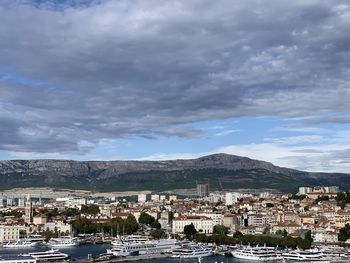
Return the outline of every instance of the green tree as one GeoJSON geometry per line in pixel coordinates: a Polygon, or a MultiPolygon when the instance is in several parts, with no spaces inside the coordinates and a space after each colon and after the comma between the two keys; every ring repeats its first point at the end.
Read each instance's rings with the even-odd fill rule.
{"type": "Polygon", "coordinates": [[[287,237],[288,235],[288,233],[286,229],[283,229],[282,234],[283,237],[287,237]]]}
{"type": "Polygon", "coordinates": [[[156,239],[164,238],[166,237],[166,233],[163,230],[159,229],[154,229],[156,230],[152,230],[150,233],[151,236],[156,239]]]}
{"type": "Polygon", "coordinates": [[[83,214],[98,215],[96,214],[100,213],[100,211],[99,207],[96,205],[82,205],[81,211],[79,211],[83,214]]]}
{"type": "Polygon", "coordinates": [[[187,225],[184,226],[184,233],[188,239],[192,238],[194,234],[195,235],[197,232],[197,231],[194,225],[193,224],[192,222],[191,224],[187,225]]]}
{"type": "Polygon", "coordinates": [[[350,225],[348,224],[346,224],[345,227],[344,227],[339,230],[338,239],[340,241],[345,241],[349,239],[350,237],[350,225]]]}
{"type": "Polygon", "coordinates": [[[138,220],[140,224],[150,225],[154,222],[156,221],[154,217],[144,212],[143,211],[140,215],[138,220]]]}
{"type": "Polygon", "coordinates": [[[215,225],[213,230],[213,234],[223,235],[227,235],[228,233],[228,227],[227,227],[223,225],[215,225]]]}
{"type": "Polygon", "coordinates": [[[233,238],[240,238],[244,235],[239,231],[236,231],[233,235],[233,238]]]}

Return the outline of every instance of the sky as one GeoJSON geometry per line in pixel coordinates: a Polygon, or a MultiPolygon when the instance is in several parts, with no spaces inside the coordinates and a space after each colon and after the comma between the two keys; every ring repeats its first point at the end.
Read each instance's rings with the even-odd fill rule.
{"type": "Polygon", "coordinates": [[[192,158],[215,153],[228,153],[271,162],[276,165],[309,171],[350,172],[350,33],[350,2],[345,0],[215,0],[132,0],[63,0],[59,1],[1,0],[0,5],[0,160],[12,159],[137,160],[156,160],[192,158]]]}

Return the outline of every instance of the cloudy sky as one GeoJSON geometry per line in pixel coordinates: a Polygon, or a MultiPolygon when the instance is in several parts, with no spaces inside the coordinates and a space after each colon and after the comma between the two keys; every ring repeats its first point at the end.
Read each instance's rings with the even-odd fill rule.
{"type": "Polygon", "coordinates": [[[78,0],[33,1],[29,0],[1,0],[0,5],[0,159],[66,158],[79,160],[154,159],[190,158],[212,153],[223,152],[269,161],[278,165],[311,171],[327,171],[350,172],[350,33],[350,6],[348,0],[236,0],[92,0],[88,1],[78,0]]]}

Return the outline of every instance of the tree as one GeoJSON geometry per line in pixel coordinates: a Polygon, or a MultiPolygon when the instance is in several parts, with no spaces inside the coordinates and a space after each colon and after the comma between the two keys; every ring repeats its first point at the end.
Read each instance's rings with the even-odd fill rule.
{"type": "Polygon", "coordinates": [[[155,221],[156,222],[152,222],[150,225],[151,227],[157,229],[161,229],[161,224],[159,222],[155,221]]]}
{"type": "Polygon", "coordinates": [[[154,217],[144,212],[143,211],[140,215],[138,220],[140,224],[150,225],[156,221],[154,217]]]}
{"type": "Polygon", "coordinates": [[[215,225],[213,231],[214,234],[225,235],[229,234],[228,233],[228,227],[227,227],[223,225],[215,225]]]}
{"type": "Polygon", "coordinates": [[[340,241],[345,241],[349,239],[350,237],[350,225],[348,224],[346,224],[345,227],[344,227],[339,230],[338,239],[340,241]]]}
{"type": "Polygon", "coordinates": [[[164,238],[166,237],[166,233],[163,230],[159,229],[154,229],[156,230],[152,230],[150,233],[151,236],[156,239],[164,238]]]}
{"type": "Polygon", "coordinates": [[[283,237],[287,237],[288,235],[288,233],[286,229],[283,229],[282,234],[283,237]]]}
{"type": "Polygon", "coordinates": [[[239,231],[236,231],[233,235],[233,238],[240,238],[244,235],[239,231]]]}
{"type": "Polygon", "coordinates": [[[192,222],[191,224],[187,225],[184,226],[184,232],[187,238],[190,239],[193,235],[197,233],[197,231],[192,222]]]}
{"type": "Polygon", "coordinates": [[[100,213],[100,211],[99,207],[97,205],[93,205],[85,206],[87,205],[82,205],[81,212],[83,214],[98,215],[96,214],[100,213]]]}

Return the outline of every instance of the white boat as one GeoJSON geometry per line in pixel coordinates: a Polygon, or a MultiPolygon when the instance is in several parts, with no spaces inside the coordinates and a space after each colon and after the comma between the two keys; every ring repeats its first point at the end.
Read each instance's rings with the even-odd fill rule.
{"type": "Polygon", "coordinates": [[[49,240],[48,245],[52,247],[60,247],[58,248],[71,247],[79,245],[76,239],[69,236],[63,236],[65,237],[56,238],[52,238],[49,240]]]}
{"type": "Polygon", "coordinates": [[[296,250],[288,251],[282,254],[283,261],[286,262],[298,262],[302,261],[309,262],[328,263],[330,262],[327,258],[320,250],[316,249],[302,250],[298,249],[296,250]]]}
{"type": "Polygon", "coordinates": [[[213,251],[210,247],[202,245],[195,245],[191,244],[191,245],[182,246],[181,248],[175,249],[174,249],[172,253],[172,257],[181,258],[201,258],[211,256],[213,255],[213,251]]]}
{"type": "Polygon", "coordinates": [[[109,254],[113,254],[115,256],[126,256],[131,255],[136,253],[139,254],[151,254],[151,252],[155,250],[155,246],[156,245],[151,242],[147,242],[141,243],[133,242],[135,243],[129,242],[131,243],[123,243],[118,245],[114,245],[111,249],[107,249],[107,253],[109,254]]]}
{"type": "Polygon", "coordinates": [[[57,250],[52,249],[47,251],[41,252],[33,252],[28,254],[28,256],[30,256],[36,260],[38,262],[44,262],[61,261],[65,261],[69,260],[69,255],[61,252],[57,250]]]}
{"type": "Polygon", "coordinates": [[[36,259],[30,256],[20,255],[16,256],[10,255],[4,256],[6,255],[0,255],[0,263],[36,263],[37,261],[36,259]]]}
{"type": "Polygon", "coordinates": [[[257,246],[255,247],[247,246],[243,246],[231,252],[232,256],[236,258],[249,260],[254,261],[279,261],[283,260],[278,250],[274,247],[268,247],[264,246],[262,247],[257,246]]]}
{"type": "Polygon", "coordinates": [[[16,241],[10,241],[4,244],[3,245],[4,248],[24,248],[33,247],[37,245],[39,243],[35,242],[31,242],[30,240],[24,239],[20,239],[16,241]]]}
{"type": "Polygon", "coordinates": [[[167,253],[171,253],[175,249],[180,247],[179,242],[175,239],[162,239],[158,240],[136,240],[123,241],[119,240],[118,242],[113,242],[113,247],[107,250],[107,254],[112,254],[115,256],[126,256],[132,254],[152,254],[167,253]]]}
{"type": "Polygon", "coordinates": [[[118,236],[112,239],[112,243],[111,241],[112,246],[117,246],[126,242],[129,243],[143,243],[149,241],[149,240],[147,237],[139,235],[129,235],[125,236],[118,236]]]}

